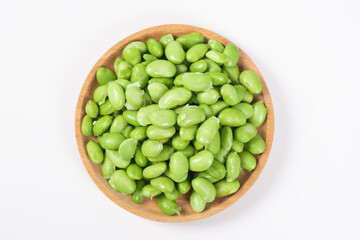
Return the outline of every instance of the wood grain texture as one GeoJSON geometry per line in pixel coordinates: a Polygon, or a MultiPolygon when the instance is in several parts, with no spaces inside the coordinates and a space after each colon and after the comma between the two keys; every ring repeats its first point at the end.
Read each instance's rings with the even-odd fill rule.
{"type": "Polygon", "coordinates": [[[250,173],[245,170],[245,174],[238,178],[241,184],[241,186],[238,192],[230,196],[222,198],[216,198],[214,202],[207,204],[206,209],[201,213],[197,213],[191,209],[189,202],[189,194],[180,196],[177,202],[182,209],[180,216],[170,216],[163,214],[157,205],[156,200],[145,199],[142,203],[138,204],[132,203],[130,195],[124,195],[113,190],[109,186],[108,181],[103,178],[100,165],[95,165],[89,158],[86,152],[86,143],[95,137],[86,137],[81,134],[81,122],[85,112],[84,108],[87,101],[92,98],[94,90],[99,86],[96,80],[95,75],[98,68],[103,66],[113,70],[113,63],[116,58],[120,56],[123,48],[129,43],[136,40],[146,42],[147,39],[152,38],[159,40],[165,34],[172,33],[174,37],[193,32],[198,32],[205,36],[206,40],[215,39],[225,45],[232,42],[225,38],[211,31],[198,27],[187,25],[181,25],[173,24],[152,27],[138,32],[122,40],[116,44],[101,57],[89,73],[81,90],[76,108],[75,129],[76,139],[80,155],[84,165],[92,179],[102,192],[118,205],[124,209],[138,216],[152,220],[164,222],[184,222],[197,220],[211,216],[223,210],[236,202],[239,198],[245,194],[254,183],[263,169],[268,158],[272,144],[274,131],[274,116],[271,98],[266,84],[260,72],[250,58],[240,49],[240,58],[238,64],[240,70],[248,69],[257,73],[262,81],[263,91],[261,94],[254,96],[254,101],[261,100],[265,103],[268,112],[266,121],[258,130],[259,134],[266,140],[266,147],[264,153],[257,156],[258,162],[256,169],[250,173]]]}

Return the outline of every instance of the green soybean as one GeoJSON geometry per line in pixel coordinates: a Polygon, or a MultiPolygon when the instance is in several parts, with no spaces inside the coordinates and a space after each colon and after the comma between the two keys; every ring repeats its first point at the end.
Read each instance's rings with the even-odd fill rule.
{"type": "Polygon", "coordinates": [[[175,127],[171,126],[173,127],[164,128],[153,125],[150,125],[147,129],[146,134],[149,139],[153,140],[157,140],[161,139],[170,138],[174,135],[176,131],[175,127]]]}
{"type": "Polygon", "coordinates": [[[254,108],[251,104],[247,103],[239,103],[235,105],[234,104],[233,108],[240,110],[244,115],[246,118],[247,119],[251,118],[254,114],[254,108]]]}
{"type": "Polygon", "coordinates": [[[208,44],[210,49],[215,51],[222,52],[224,51],[224,47],[221,43],[216,40],[212,39],[211,38],[208,42],[208,44]]]}
{"type": "Polygon", "coordinates": [[[163,48],[160,43],[156,40],[152,38],[150,39],[148,39],[146,43],[149,53],[157,57],[158,58],[162,57],[163,53],[163,48]]]}
{"type": "Polygon", "coordinates": [[[192,95],[191,91],[185,88],[181,87],[173,89],[172,89],[164,93],[164,95],[160,98],[159,103],[159,107],[162,109],[171,109],[181,105],[183,105],[190,99],[192,95]]]}
{"type": "Polygon", "coordinates": [[[100,115],[105,116],[105,115],[109,115],[115,112],[115,109],[111,104],[109,100],[110,99],[106,99],[104,103],[99,106],[99,111],[100,115]]]}
{"type": "Polygon", "coordinates": [[[208,174],[209,175],[218,180],[219,180],[223,179],[226,175],[227,171],[224,165],[220,161],[216,160],[214,160],[212,164],[204,173],[208,174]]]}
{"type": "Polygon", "coordinates": [[[136,189],[136,184],[134,180],[130,179],[124,170],[117,170],[113,175],[113,180],[114,184],[119,191],[124,194],[132,194],[136,189]]]}
{"type": "Polygon", "coordinates": [[[81,131],[84,136],[91,136],[93,133],[93,120],[90,116],[86,115],[86,117],[85,115],[82,121],[81,127],[81,131]]]}
{"type": "Polygon", "coordinates": [[[142,168],[135,163],[130,164],[127,168],[126,171],[126,172],[129,178],[135,180],[141,180],[143,177],[142,168]]]}
{"type": "Polygon", "coordinates": [[[253,95],[249,92],[246,90],[244,95],[243,102],[247,103],[251,103],[253,100],[253,95]]]}
{"type": "Polygon", "coordinates": [[[180,152],[176,152],[170,156],[169,168],[172,175],[177,178],[181,178],[188,174],[189,166],[189,162],[188,158],[182,153],[180,152]]]}
{"type": "Polygon", "coordinates": [[[171,193],[174,189],[175,185],[173,181],[169,178],[164,176],[161,176],[154,178],[150,180],[150,184],[159,190],[163,192],[171,193]]]}
{"type": "Polygon", "coordinates": [[[134,48],[138,49],[141,53],[142,54],[146,53],[147,52],[147,48],[146,44],[140,41],[134,41],[130,43],[123,49],[134,47],[132,48],[134,48]]]}
{"type": "Polygon", "coordinates": [[[234,140],[232,145],[231,150],[235,152],[239,152],[238,153],[243,151],[244,145],[245,144],[239,141],[235,140],[234,140]]]}
{"type": "Polygon", "coordinates": [[[204,43],[205,39],[204,36],[199,33],[193,32],[195,33],[191,33],[183,35],[177,38],[176,41],[180,42],[185,50],[187,50],[191,48],[193,46],[197,44],[204,43]]]}
{"type": "Polygon", "coordinates": [[[122,134],[118,133],[104,133],[102,136],[102,146],[106,149],[113,150],[117,150],[122,142],[126,139],[125,138],[122,134]]]}
{"type": "Polygon", "coordinates": [[[198,93],[196,97],[197,101],[198,99],[199,104],[205,104],[210,105],[215,104],[218,100],[220,96],[219,92],[218,91],[214,89],[210,89],[210,90],[198,93]]]}
{"type": "Polygon", "coordinates": [[[244,125],[246,122],[246,118],[244,114],[241,111],[234,108],[226,108],[219,113],[218,118],[220,120],[220,124],[224,126],[237,127],[244,125]]]}
{"type": "Polygon", "coordinates": [[[212,141],[216,134],[219,128],[219,124],[220,120],[215,117],[211,117],[201,124],[197,132],[196,136],[196,140],[200,143],[204,145],[207,145],[212,141]]]}
{"type": "Polygon", "coordinates": [[[130,78],[133,83],[137,82],[140,84],[140,88],[142,88],[146,87],[147,83],[148,83],[149,77],[146,73],[146,67],[142,64],[138,64],[134,66],[131,73],[131,77],[130,78]]]}
{"type": "Polygon", "coordinates": [[[91,140],[87,143],[86,148],[87,152],[89,157],[93,163],[97,164],[101,163],[104,159],[104,155],[102,150],[99,144],[96,142],[92,140],[91,140]]]}
{"type": "Polygon", "coordinates": [[[200,104],[199,107],[200,108],[204,111],[206,119],[210,117],[215,115],[214,112],[210,106],[205,104],[200,104]]]}
{"type": "Polygon", "coordinates": [[[226,176],[226,181],[228,182],[232,182],[236,179],[237,179],[240,174],[241,168],[241,161],[239,156],[236,152],[232,152],[227,156],[226,163],[226,171],[227,169],[226,176]]]}
{"type": "Polygon", "coordinates": [[[117,75],[119,79],[130,79],[131,73],[133,67],[132,64],[126,61],[123,61],[118,65],[116,75],[117,75]]]}
{"type": "Polygon", "coordinates": [[[142,140],[146,139],[147,135],[146,137],[146,133],[147,127],[145,126],[141,126],[143,127],[137,127],[130,132],[130,136],[131,138],[139,141],[142,140]]]}
{"type": "Polygon", "coordinates": [[[177,64],[175,65],[177,70],[176,75],[176,76],[182,73],[183,73],[187,72],[188,68],[185,64],[177,64]]]}
{"type": "Polygon", "coordinates": [[[166,87],[170,88],[174,86],[173,78],[163,77],[153,77],[155,78],[151,78],[148,82],[148,84],[155,83],[161,83],[165,85],[166,87]]]}
{"type": "Polygon", "coordinates": [[[174,190],[170,193],[164,193],[165,196],[170,200],[176,200],[179,196],[180,193],[179,192],[175,187],[174,190]]]}
{"type": "Polygon", "coordinates": [[[206,53],[206,57],[218,64],[224,64],[228,62],[229,61],[229,57],[226,55],[220,52],[212,50],[211,50],[206,53]]]}
{"type": "Polygon", "coordinates": [[[113,118],[112,116],[104,116],[102,117],[96,121],[93,127],[93,132],[94,136],[98,136],[102,134],[106,131],[107,131],[110,126],[112,122],[113,118]]]}
{"type": "Polygon", "coordinates": [[[176,68],[174,64],[169,61],[163,60],[155,60],[147,65],[146,68],[146,73],[151,77],[158,77],[169,78],[174,76],[176,72],[176,68]]]}
{"type": "Polygon", "coordinates": [[[178,152],[182,152],[185,156],[189,158],[189,157],[193,156],[195,152],[195,148],[189,144],[186,148],[182,150],[178,150],[178,152]]]}
{"type": "Polygon", "coordinates": [[[250,93],[255,94],[257,94],[261,93],[262,89],[262,86],[261,81],[258,75],[252,71],[248,70],[242,71],[239,77],[240,83],[246,87],[250,93]]]}
{"type": "Polygon", "coordinates": [[[221,133],[221,147],[227,149],[225,150],[230,150],[232,146],[233,142],[233,134],[232,129],[228,126],[226,126],[222,128],[221,133]]]}
{"type": "Polygon", "coordinates": [[[148,160],[151,162],[159,162],[169,160],[171,156],[174,151],[175,150],[171,147],[167,145],[165,145],[164,144],[163,149],[157,156],[153,157],[148,157],[148,160]]]}
{"type": "Polygon", "coordinates": [[[227,155],[228,155],[229,152],[230,151],[224,148],[221,148],[217,155],[216,154],[215,159],[222,163],[225,163],[227,155]]]}
{"type": "Polygon", "coordinates": [[[109,158],[105,157],[101,167],[103,175],[105,179],[109,179],[114,173],[115,171],[115,167],[111,160],[109,158]]]}
{"type": "Polygon", "coordinates": [[[249,141],[254,137],[255,137],[257,133],[257,129],[256,128],[253,124],[249,123],[246,123],[246,124],[240,127],[236,128],[236,129],[234,132],[234,136],[236,140],[241,142],[245,143],[249,141]]]}
{"type": "Polygon", "coordinates": [[[212,141],[211,141],[209,145],[206,146],[206,149],[212,153],[214,155],[215,155],[220,151],[221,145],[221,140],[219,132],[217,132],[215,136],[212,141]]]}
{"type": "Polygon", "coordinates": [[[119,110],[122,109],[125,103],[125,95],[122,87],[118,84],[114,82],[113,82],[108,85],[108,97],[111,104],[115,110],[119,110]]]}
{"type": "Polygon", "coordinates": [[[167,34],[161,37],[160,42],[160,43],[164,49],[170,42],[174,41],[174,38],[172,34],[170,33],[168,34],[167,34]]]}
{"type": "Polygon", "coordinates": [[[144,95],[144,91],[141,90],[139,86],[141,84],[134,83],[129,85],[128,86],[125,92],[126,100],[126,108],[129,110],[137,110],[141,108],[145,103],[144,95]]]}
{"type": "Polygon", "coordinates": [[[184,87],[192,91],[198,92],[201,91],[206,91],[210,89],[211,89],[212,85],[211,78],[207,75],[200,73],[184,73],[182,77],[182,80],[184,87]]]}
{"type": "Polygon", "coordinates": [[[216,115],[221,111],[226,108],[230,106],[229,105],[223,101],[219,101],[217,102],[214,104],[213,104],[210,106],[213,111],[214,115],[216,115]]]}
{"type": "Polygon", "coordinates": [[[151,122],[149,119],[149,116],[151,113],[160,109],[158,105],[157,104],[153,104],[151,105],[150,105],[140,108],[137,114],[136,118],[138,123],[142,126],[146,126],[152,123],[151,122]]]}
{"type": "Polygon", "coordinates": [[[235,105],[240,102],[240,99],[238,97],[236,90],[234,86],[229,84],[224,84],[220,89],[220,93],[225,103],[231,106],[235,105]]]}
{"type": "Polygon", "coordinates": [[[130,134],[134,128],[135,127],[129,126],[127,127],[126,128],[122,133],[125,137],[126,138],[130,138],[130,134]]]}
{"type": "Polygon", "coordinates": [[[167,86],[161,83],[155,83],[157,82],[149,84],[147,88],[149,93],[152,100],[152,101],[157,103],[162,96],[163,96],[165,92],[169,90],[167,86]]]}
{"type": "Polygon", "coordinates": [[[150,113],[148,117],[151,123],[156,126],[163,128],[168,128],[173,126],[177,123],[176,122],[177,117],[175,111],[171,110],[168,110],[160,109],[151,113],[150,113]]]}
{"type": "Polygon", "coordinates": [[[185,181],[188,177],[188,175],[187,173],[184,177],[180,178],[177,178],[173,175],[172,174],[169,169],[169,168],[165,171],[164,175],[165,173],[165,176],[169,177],[171,180],[177,183],[185,181]]]}
{"type": "Polygon", "coordinates": [[[119,192],[119,191],[116,187],[113,181],[113,175],[112,175],[109,180],[109,184],[111,188],[115,191],[119,192]]]}
{"type": "Polygon", "coordinates": [[[196,106],[189,106],[185,108],[179,113],[179,114],[177,118],[177,122],[180,127],[190,127],[194,125],[198,124],[204,121],[205,119],[205,115],[204,111],[200,108],[196,106]]]}
{"type": "Polygon", "coordinates": [[[189,192],[191,188],[191,185],[189,179],[185,179],[187,180],[177,183],[177,188],[180,194],[185,194],[189,192]]]}
{"type": "Polygon", "coordinates": [[[228,55],[228,61],[223,64],[228,67],[232,67],[236,65],[239,59],[240,54],[239,51],[239,49],[233,44],[231,43],[226,45],[224,50],[223,52],[227,57],[228,55]]]}
{"type": "Polygon", "coordinates": [[[216,196],[219,197],[224,197],[232,194],[236,192],[237,192],[240,187],[240,185],[239,181],[235,180],[232,182],[227,182],[226,180],[222,180],[214,184],[216,191],[216,196]]]}
{"type": "Polygon", "coordinates": [[[179,42],[175,41],[170,41],[166,46],[165,51],[165,55],[167,59],[171,62],[175,64],[179,64],[183,62],[185,58],[185,51],[184,51],[182,46],[179,42]]]}
{"type": "Polygon", "coordinates": [[[145,61],[149,62],[149,63],[153,61],[154,61],[159,59],[153,55],[149,54],[143,54],[143,57],[145,61]]]}
{"type": "Polygon", "coordinates": [[[256,127],[257,127],[263,124],[266,118],[267,114],[267,110],[263,102],[259,101],[253,104],[254,109],[254,113],[252,117],[250,119],[249,117],[249,122],[250,122],[256,127]]]}
{"type": "Polygon", "coordinates": [[[94,101],[99,104],[103,104],[105,101],[107,97],[107,91],[108,85],[102,85],[104,86],[99,86],[99,87],[95,89],[93,96],[94,101]]]}
{"type": "Polygon", "coordinates": [[[199,194],[195,191],[191,193],[190,198],[190,204],[192,208],[195,212],[201,212],[205,209],[206,205],[206,201],[201,198],[200,194],[199,194]]]}
{"type": "Polygon", "coordinates": [[[157,177],[161,175],[165,172],[167,168],[167,164],[165,162],[161,162],[149,166],[145,168],[144,168],[143,172],[143,176],[148,179],[156,178],[157,177]]]}
{"type": "Polygon", "coordinates": [[[229,67],[223,66],[223,70],[222,72],[227,74],[227,75],[231,81],[232,84],[239,84],[239,76],[240,72],[238,66],[236,65],[232,67],[229,67]]]}
{"type": "Polygon", "coordinates": [[[175,135],[172,139],[172,147],[177,150],[182,150],[184,149],[189,145],[190,141],[183,140],[179,135],[175,135]]]}
{"type": "Polygon", "coordinates": [[[209,76],[211,79],[214,86],[220,86],[225,84],[228,83],[229,78],[228,77],[228,76],[223,73],[219,72],[208,72],[204,73],[204,74],[209,76]]]}
{"type": "Polygon", "coordinates": [[[207,150],[203,150],[198,153],[191,157],[190,156],[189,163],[189,168],[191,171],[198,172],[204,171],[208,168],[210,167],[213,162],[214,158],[211,152],[207,150]]]}
{"type": "Polygon", "coordinates": [[[139,64],[141,61],[141,54],[140,50],[134,47],[125,47],[122,53],[123,58],[128,62],[134,66],[137,64],[139,64]]]}
{"type": "Polygon", "coordinates": [[[138,141],[134,139],[129,138],[129,139],[124,140],[120,145],[118,150],[121,158],[126,161],[130,160],[134,157],[136,150],[138,141]]]}
{"type": "Polygon", "coordinates": [[[148,184],[144,186],[142,190],[142,193],[144,196],[145,197],[152,199],[152,198],[161,194],[162,192],[156,188],[149,184],[148,184]]]}
{"type": "Polygon", "coordinates": [[[141,203],[144,199],[143,190],[142,192],[144,185],[145,187],[146,183],[144,180],[141,180],[136,182],[136,188],[134,192],[132,194],[132,201],[135,203],[141,203]]]}
{"type": "Polygon", "coordinates": [[[107,158],[111,160],[114,165],[119,168],[125,168],[130,164],[130,160],[123,160],[121,156],[117,150],[106,150],[105,154],[107,158]]]}
{"type": "Polygon", "coordinates": [[[218,64],[211,60],[207,58],[204,58],[204,60],[207,64],[207,67],[206,72],[221,72],[221,68],[218,64]]]}
{"type": "Polygon", "coordinates": [[[195,177],[203,178],[208,180],[209,182],[214,183],[220,180],[210,175],[205,171],[205,172],[196,173],[194,176],[195,177]]]}
{"type": "Polygon", "coordinates": [[[192,180],[192,186],[195,192],[196,192],[200,195],[203,200],[207,202],[211,202],[214,201],[216,194],[216,190],[213,184],[208,180],[207,179],[198,177],[192,180]]]}
{"type": "Polygon", "coordinates": [[[176,215],[174,214],[180,215],[181,208],[179,207],[178,206],[176,202],[167,198],[163,193],[162,195],[161,195],[157,197],[157,201],[158,205],[162,212],[168,215],[176,215]]]}
{"type": "Polygon", "coordinates": [[[126,89],[129,84],[131,84],[131,81],[130,81],[126,79],[118,79],[113,82],[116,83],[120,85],[123,89],[126,89]]]}
{"type": "Polygon", "coordinates": [[[265,142],[263,138],[258,134],[248,142],[244,144],[247,150],[248,151],[253,154],[260,154],[264,152],[265,148],[265,142]]]}
{"type": "Polygon", "coordinates": [[[130,110],[126,110],[123,112],[123,116],[126,122],[131,125],[136,126],[140,126],[139,121],[138,123],[137,117],[138,111],[130,110]]]}
{"type": "Polygon", "coordinates": [[[198,125],[193,125],[189,127],[180,127],[179,134],[180,138],[185,141],[189,141],[193,140],[196,136],[197,128],[198,130],[198,125]]]}
{"type": "Polygon", "coordinates": [[[147,140],[142,144],[141,149],[142,153],[147,157],[155,157],[160,154],[160,153],[163,149],[163,145],[161,142],[153,140],[147,140]]]}
{"type": "Polygon", "coordinates": [[[117,79],[116,74],[114,72],[109,69],[105,67],[101,67],[97,70],[96,75],[97,82],[101,85],[103,85],[109,82],[117,79]]]}
{"type": "Polygon", "coordinates": [[[141,167],[146,167],[148,163],[148,159],[147,158],[142,152],[140,147],[137,147],[135,154],[134,161],[135,159],[135,163],[141,167]]]}
{"type": "Polygon", "coordinates": [[[251,171],[256,168],[257,162],[256,164],[256,159],[252,154],[245,150],[240,153],[239,154],[239,155],[241,159],[241,167],[249,171],[251,171]]]}
{"type": "Polygon", "coordinates": [[[193,144],[196,150],[198,150],[198,151],[204,148],[205,145],[202,144],[195,139],[193,140],[193,144]]]}
{"type": "Polygon", "coordinates": [[[204,57],[209,48],[210,47],[206,44],[200,43],[202,44],[197,44],[191,47],[186,53],[186,60],[191,63],[195,62],[199,60],[204,57]]]}
{"type": "Polygon", "coordinates": [[[94,101],[90,100],[86,103],[85,107],[85,111],[88,116],[92,118],[96,118],[98,116],[99,110],[98,106],[94,101]]]}
{"type": "Polygon", "coordinates": [[[203,73],[205,72],[207,68],[207,64],[205,60],[199,60],[191,64],[189,68],[190,72],[199,72],[203,73]]]}
{"type": "Polygon", "coordinates": [[[118,57],[114,62],[114,70],[117,75],[119,65],[120,63],[125,61],[122,57],[118,57]]]}

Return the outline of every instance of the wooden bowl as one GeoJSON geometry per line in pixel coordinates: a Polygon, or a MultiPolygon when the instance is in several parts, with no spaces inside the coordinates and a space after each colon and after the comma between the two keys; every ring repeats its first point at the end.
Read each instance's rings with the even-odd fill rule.
{"type": "Polygon", "coordinates": [[[138,216],[152,220],[164,222],[183,222],[192,221],[208,217],[217,213],[223,210],[231,205],[247,192],[254,183],[263,169],[269,155],[273,139],[274,125],[274,118],[272,102],[270,96],[267,86],[260,72],[250,58],[240,49],[240,58],[238,64],[240,70],[248,69],[257,73],[262,81],[263,89],[261,94],[254,96],[254,100],[261,100],[265,103],[267,110],[267,118],[264,124],[258,128],[258,132],[266,140],[266,147],[264,153],[257,156],[258,162],[256,169],[251,172],[247,172],[239,177],[241,186],[238,192],[230,196],[221,198],[216,198],[214,202],[207,204],[206,208],[202,213],[198,213],[192,210],[189,201],[189,194],[180,196],[177,201],[178,204],[182,209],[180,216],[170,216],[163,214],[157,205],[156,200],[145,199],[142,203],[138,204],[133,203],[130,195],[124,195],[111,189],[107,181],[103,178],[101,170],[101,164],[97,165],[91,162],[86,151],[86,143],[95,137],[86,137],[81,134],[81,121],[85,114],[84,108],[87,101],[92,98],[94,90],[99,86],[96,80],[95,75],[98,68],[104,66],[113,70],[113,63],[116,58],[121,56],[122,50],[127,44],[133,41],[138,40],[145,42],[150,38],[154,38],[160,40],[161,36],[170,33],[175,37],[192,32],[200,32],[207,40],[215,39],[225,45],[231,42],[225,38],[211,31],[195,26],[172,24],[174,25],[164,25],[152,27],[138,32],[120,41],[107,51],[98,61],[92,69],[86,79],[80,93],[76,109],[75,130],[77,143],[80,155],[85,166],[92,179],[102,192],[118,205],[124,209],[138,216]]]}

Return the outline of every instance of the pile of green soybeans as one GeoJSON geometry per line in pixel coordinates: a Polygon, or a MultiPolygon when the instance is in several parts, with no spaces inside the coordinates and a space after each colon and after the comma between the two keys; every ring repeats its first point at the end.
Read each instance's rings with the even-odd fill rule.
{"type": "Polygon", "coordinates": [[[257,163],[254,154],[261,154],[265,148],[265,141],[257,132],[257,128],[265,121],[267,113],[264,103],[259,101],[253,103],[253,95],[261,93],[262,85],[258,75],[248,69],[240,73],[237,63],[239,59],[239,49],[233,44],[224,45],[211,38],[206,44],[203,34],[191,33],[179,37],[175,40],[172,34],[163,35],[160,40],[148,39],[146,43],[139,41],[130,42],[122,51],[122,56],[114,60],[114,71],[104,67],[99,68],[96,73],[96,78],[99,85],[93,93],[93,100],[87,101],[81,129],[84,136],[96,136],[97,142],[93,140],[88,141],[86,147],[89,158],[96,164],[100,164],[104,178],[108,180],[112,190],[131,195],[133,203],[140,203],[146,198],[156,198],[159,207],[167,215],[180,214],[181,208],[175,203],[180,194],[189,194],[190,205],[195,212],[202,212],[208,203],[213,202],[216,197],[225,197],[238,191],[240,184],[237,178],[246,171],[254,170],[257,163]]]}

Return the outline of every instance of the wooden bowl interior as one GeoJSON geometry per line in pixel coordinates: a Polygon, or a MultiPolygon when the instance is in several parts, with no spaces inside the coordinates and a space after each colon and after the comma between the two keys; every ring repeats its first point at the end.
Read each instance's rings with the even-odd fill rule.
{"type": "Polygon", "coordinates": [[[231,42],[230,41],[215,33],[205,29],[193,26],[185,25],[162,25],[146,29],[138,32],[122,40],[116,44],[101,57],[89,73],[81,90],[78,101],[76,111],[75,127],[77,144],[83,162],[92,179],[101,190],[105,194],[113,201],[120,206],[128,211],[141,217],[157,221],[168,222],[183,222],[201,219],[215,214],[230,206],[248,191],[260,174],[266,162],[270,152],[273,137],[274,125],[273,107],[267,86],[260,72],[250,58],[240,49],[240,58],[238,64],[240,70],[248,69],[257,73],[262,81],[263,91],[261,94],[254,96],[254,101],[260,100],[264,102],[267,108],[268,114],[265,122],[258,130],[259,134],[266,140],[266,148],[264,153],[257,156],[258,162],[256,169],[251,173],[245,170],[245,173],[239,177],[241,186],[238,192],[230,196],[222,198],[216,198],[214,202],[208,203],[205,210],[201,213],[197,213],[191,209],[189,202],[189,194],[180,196],[177,202],[182,209],[180,216],[170,216],[163,214],[157,205],[156,200],[145,199],[142,203],[136,204],[131,201],[131,196],[122,194],[111,189],[107,181],[103,178],[100,165],[93,164],[86,153],[86,143],[91,139],[96,140],[96,137],[86,137],[81,134],[81,123],[82,119],[85,114],[84,108],[86,103],[89,99],[93,99],[93,92],[99,85],[96,80],[95,75],[98,68],[103,66],[113,70],[113,63],[116,58],[121,56],[122,49],[129,43],[136,40],[146,42],[147,39],[152,38],[159,40],[165,34],[172,33],[174,37],[193,32],[200,32],[207,40],[215,39],[225,45],[231,42]]]}

